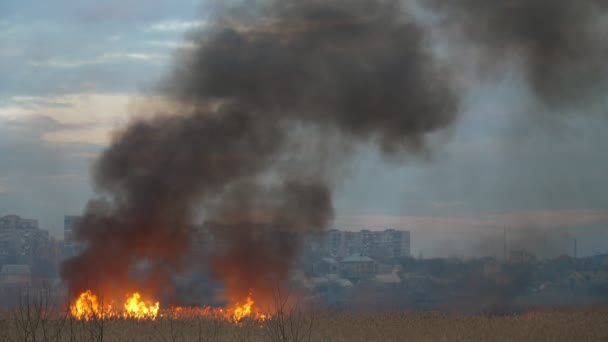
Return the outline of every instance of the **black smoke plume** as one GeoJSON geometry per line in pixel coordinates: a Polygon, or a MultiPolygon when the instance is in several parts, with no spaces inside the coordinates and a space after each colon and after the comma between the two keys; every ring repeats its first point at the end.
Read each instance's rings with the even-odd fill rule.
{"type": "Polygon", "coordinates": [[[96,163],[93,182],[99,195],[89,203],[75,236],[86,245],[82,254],[65,262],[61,273],[73,294],[94,286],[110,296],[135,285],[131,275],[138,265],[145,264],[148,277],[146,285],[161,290],[173,272],[186,265],[185,254],[191,238],[191,225],[199,215],[213,224],[212,232],[226,247],[212,255],[208,262],[212,274],[223,282],[230,297],[240,299],[250,290],[261,296],[270,279],[284,279],[299,245],[299,233],[324,229],[333,217],[332,192],[333,170],[352,144],[372,141],[388,154],[423,148],[426,134],[447,127],[457,116],[457,100],[445,71],[437,66],[429,52],[425,32],[406,15],[398,1],[331,0],[311,1],[259,1],[217,10],[216,18],[204,29],[191,35],[196,48],[177,57],[173,71],[161,87],[174,105],[173,110],[135,121],[118,134],[96,163]]]}
{"type": "Polygon", "coordinates": [[[503,0],[494,1],[478,0],[425,0],[419,2],[422,6],[441,18],[440,23],[452,33],[457,32],[459,38],[469,42],[479,49],[484,59],[484,65],[498,66],[506,60],[518,60],[522,62],[533,90],[547,105],[566,106],[586,103],[603,95],[600,91],[605,91],[608,72],[608,27],[605,22],[608,11],[608,2],[601,0],[503,0]]]}

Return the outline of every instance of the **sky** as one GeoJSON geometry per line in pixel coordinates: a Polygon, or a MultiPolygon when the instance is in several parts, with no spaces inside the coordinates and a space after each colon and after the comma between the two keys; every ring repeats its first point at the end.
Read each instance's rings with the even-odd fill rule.
{"type": "MultiPolygon", "coordinates": [[[[491,80],[478,80],[462,69],[463,84],[467,86],[460,120],[450,128],[433,135],[429,153],[388,160],[371,146],[359,146],[355,158],[345,171],[336,193],[336,219],[333,226],[340,229],[374,229],[395,228],[412,230],[412,254],[428,256],[465,256],[484,255],[501,256],[504,229],[511,247],[557,254],[571,253],[572,240],[576,238],[581,256],[608,251],[608,170],[606,122],[599,113],[608,109],[600,103],[570,110],[576,113],[556,113],[538,104],[516,66],[507,65],[491,80]]],[[[0,215],[13,214],[39,219],[42,226],[61,239],[64,215],[78,215],[93,193],[89,173],[97,155],[108,145],[113,132],[128,123],[136,106],[151,100],[144,95],[170,70],[173,55],[190,47],[184,37],[189,31],[205,25],[206,8],[199,1],[83,0],[58,0],[51,2],[5,0],[0,3],[0,177],[0,215]]],[[[435,45],[441,51],[442,42],[435,45]]]]}

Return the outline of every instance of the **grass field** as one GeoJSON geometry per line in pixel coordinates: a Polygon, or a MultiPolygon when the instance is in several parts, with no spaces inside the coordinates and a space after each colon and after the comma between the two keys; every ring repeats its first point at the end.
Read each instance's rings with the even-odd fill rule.
{"type": "Polygon", "coordinates": [[[155,321],[119,320],[103,320],[81,321],[54,314],[40,314],[35,311],[5,311],[0,316],[0,341],[238,341],[608,341],[608,310],[577,311],[579,312],[557,311],[531,312],[519,315],[484,316],[478,315],[410,313],[313,313],[280,316],[264,322],[256,321],[243,321],[237,324],[222,319],[158,317],[155,321]]]}

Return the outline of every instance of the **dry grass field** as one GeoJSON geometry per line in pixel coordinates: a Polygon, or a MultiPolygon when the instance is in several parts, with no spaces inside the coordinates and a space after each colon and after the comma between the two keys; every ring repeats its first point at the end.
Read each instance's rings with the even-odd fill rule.
{"type": "Polygon", "coordinates": [[[3,312],[0,319],[0,341],[215,341],[608,341],[608,310],[531,312],[527,314],[492,316],[449,314],[406,313],[322,313],[279,316],[267,321],[243,321],[237,324],[222,319],[198,318],[190,319],[182,318],[176,319],[167,314],[154,320],[104,320],[81,321],[54,314],[39,314],[35,310],[3,312]]]}

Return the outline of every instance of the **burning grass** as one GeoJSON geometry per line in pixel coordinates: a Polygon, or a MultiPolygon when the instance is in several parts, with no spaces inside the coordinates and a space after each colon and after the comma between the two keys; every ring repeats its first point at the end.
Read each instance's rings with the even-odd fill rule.
{"type": "Polygon", "coordinates": [[[570,311],[538,311],[516,315],[477,315],[410,313],[355,313],[301,312],[279,313],[265,320],[246,317],[237,323],[224,318],[198,314],[186,315],[187,308],[159,314],[154,320],[117,317],[83,320],[76,319],[70,314],[65,315],[55,314],[43,317],[37,321],[35,310],[30,310],[29,320],[18,312],[4,311],[0,319],[0,340],[6,341],[213,341],[436,341],[608,341],[608,310],[570,311]]]}
{"type": "Polygon", "coordinates": [[[70,306],[70,314],[75,318],[81,320],[91,320],[97,318],[101,319],[114,318],[150,319],[154,320],[157,317],[159,309],[159,302],[152,303],[152,302],[143,300],[138,292],[128,295],[121,307],[116,307],[114,302],[106,305],[94,294],[89,289],[79,295],[74,302],[70,306]]]}
{"type": "Polygon", "coordinates": [[[72,318],[85,321],[115,319],[155,320],[159,315],[168,317],[179,318],[194,318],[201,317],[219,319],[224,319],[236,323],[238,323],[245,319],[250,319],[259,321],[263,321],[269,318],[270,314],[261,312],[256,306],[251,294],[248,295],[245,299],[225,308],[197,307],[191,308],[177,307],[173,307],[160,311],[160,302],[143,298],[139,292],[134,292],[126,295],[123,303],[117,303],[113,300],[106,304],[95,294],[90,290],[86,290],[78,295],[69,306],[69,313],[72,318]]]}

